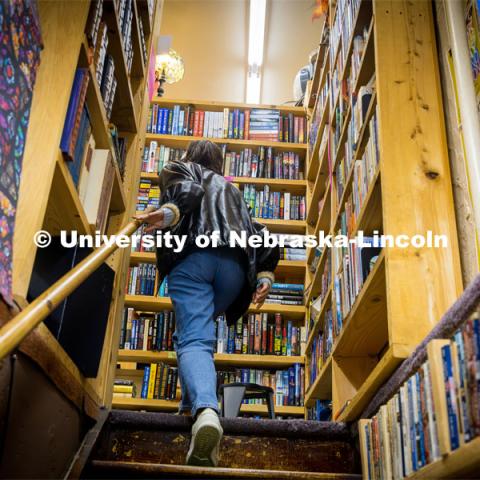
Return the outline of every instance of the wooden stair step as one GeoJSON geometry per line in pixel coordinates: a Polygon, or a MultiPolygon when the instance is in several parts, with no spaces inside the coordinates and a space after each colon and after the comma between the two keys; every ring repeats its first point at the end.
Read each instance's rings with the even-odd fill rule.
{"type": "Polygon", "coordinates": [[[295,471],[269,470],[245,468],[221,468],[197,467],[182,465],[161,464],[141,462],[115,461],[95,460],[90,464],[96,478],[166,478],[173,480],[187,478],[242,479],[253,478],[260,480],[266,479],[285,480],[299,479],[312,480],[357,480],[361,479],[361,475],[357,474],[344,474],[295,471]]]}
{"type": "MultiPolygon", "coordinates": [[[[221,418],[224,433],[220,449],[219,464],[220,468],[239,469],[248,471],[253,467],[260,471],[279,470],[287,472],[323,472],[331,474],[355,474],[360,472],[359,457],[347,425],[333,422],[318,422],[299,420],[277,420],[265,419],[221,418]]],[[[114,410],[110,413],[90,458],[92,462],[105,461],[120,465],[131,462],[141,465],[183,465],[190,444],[192,421],[191,417],[161,413],[114,410]]]]}

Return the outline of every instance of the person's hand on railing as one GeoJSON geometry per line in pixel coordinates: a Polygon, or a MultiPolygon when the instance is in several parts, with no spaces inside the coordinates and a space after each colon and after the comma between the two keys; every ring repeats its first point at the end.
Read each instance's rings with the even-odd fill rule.
{"type": "Polygon", "coordinates": [[[157,229],[164,228],[164,219],[165,215],[164,211],[161,207],[160,209],[140,214],[134,216],[134,218],[149,225],[145,229],[145,233],[149,233],[157,229]]]}
{"type": "Polygon", "coordinates": [[[149,225],[145,230],[145,233],[149,233],[157,229],[162,229],[177,223],[179,217],[178,208],[172,204],[166,204],[154,211],[153,207],[148,207],[144,213],[134,216],[134,218],[149,225]]]}

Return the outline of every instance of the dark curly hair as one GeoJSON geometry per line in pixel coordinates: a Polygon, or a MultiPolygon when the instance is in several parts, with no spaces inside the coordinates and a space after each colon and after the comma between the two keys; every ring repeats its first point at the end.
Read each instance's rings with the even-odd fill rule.
{"type": "Polygon", "coordinates": [[[221,149],[214,143],[208,140],[200,140],[191,142],[188,147],[184,157],[184,161],[196,163],[201,165],[221,175],[223,174],[223,157],[221,149]]]}

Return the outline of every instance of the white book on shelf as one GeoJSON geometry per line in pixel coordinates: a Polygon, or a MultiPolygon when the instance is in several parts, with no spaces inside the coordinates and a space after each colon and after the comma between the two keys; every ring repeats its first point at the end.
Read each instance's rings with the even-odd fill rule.
{"type": "Polygon", "coordinates": [[[284,195],[284,220],[290,220],[290,192],[285,192],[284,195]]]}
{"type": "Polygon", "coordinates": [[[88,223],[95,228],[99,226],[104,226],[105,222],[103,218],[98,218],[102,212],[108,213],[108,206],[102,205],[102,201],[110,203],[112,188],[113,184],[111,176],[113,175],[113,166],[111,153],[109,149],[97,149],[93,152],[88,182],[86,189],[85,196],[83,204],[88,223]]]}

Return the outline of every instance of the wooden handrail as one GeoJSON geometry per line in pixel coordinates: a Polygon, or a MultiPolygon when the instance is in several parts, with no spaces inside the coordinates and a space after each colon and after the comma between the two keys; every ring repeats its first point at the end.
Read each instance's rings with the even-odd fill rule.
{"type": "MultiPolygon", "coordinates": [[[[9,353],[39,324],[70,294],[81,284],[117,249],[118,245],[114,241],[113,245],[104,245],[93,252],[57,281],[0,329],[0,361],[9,353]]],[[[143,222],[140,220],[134,219],[121,229],[116,235],[132,235],[143,222]]],[[[155,209],[149,207],[144,213],[155,209]]]]}

